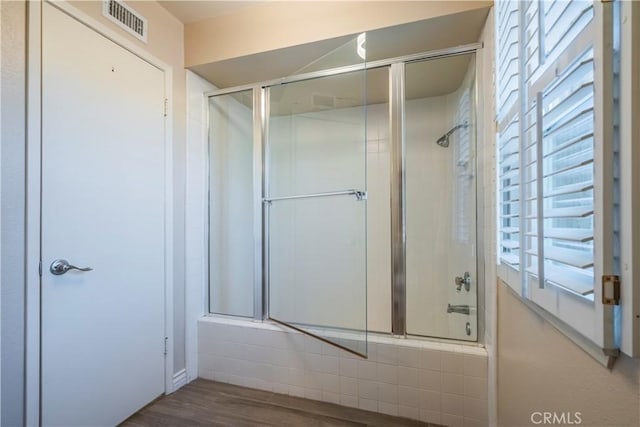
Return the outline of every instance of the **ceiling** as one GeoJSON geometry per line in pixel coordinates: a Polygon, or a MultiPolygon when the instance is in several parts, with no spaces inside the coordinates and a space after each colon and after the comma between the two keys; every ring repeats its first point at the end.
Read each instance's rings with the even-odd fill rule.
{"type": "Polygon", "coordinates": [[[257,5],[264,2],[258,1],[241,1],[237,0],[233,1],[198,1],[182,0],[170,1],[160,0],[160,4],[183,23],[186,24],[206,19],[233,13],[245,8],[257,5]]]}

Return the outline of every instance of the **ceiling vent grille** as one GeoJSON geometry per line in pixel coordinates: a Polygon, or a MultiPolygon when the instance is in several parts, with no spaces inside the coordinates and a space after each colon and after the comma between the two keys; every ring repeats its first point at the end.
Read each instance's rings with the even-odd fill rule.
{"type": "Polygon", "coordinates": [[[103,0],[103,15],[109,19],[117,25],[144,42],[147,43],[147,20],[139,14],[133,9],[122,1],[112,0],[103,0]]]}

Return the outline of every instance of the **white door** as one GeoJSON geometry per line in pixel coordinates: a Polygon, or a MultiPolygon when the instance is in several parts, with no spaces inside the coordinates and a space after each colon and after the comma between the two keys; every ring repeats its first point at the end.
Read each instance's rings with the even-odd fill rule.
{"type": "Polygon", "coordinates": [[[164,73],[153,66],[45,2],[43,6],[42,105],[42,281],[41,419],[44,426],[104,426],[115,425],[164,392],[164,291],[165,287],[164,180],[164,73]],[[91,271],[70,270],[57,276],[49,270],[53,262],[61,258],[78,267],[90,267],[91,271]]]}

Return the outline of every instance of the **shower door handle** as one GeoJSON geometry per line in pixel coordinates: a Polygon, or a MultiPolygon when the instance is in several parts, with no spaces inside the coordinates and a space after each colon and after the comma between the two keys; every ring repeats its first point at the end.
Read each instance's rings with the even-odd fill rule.
{"type": "Polygon", "coordinates": [[[275,201],[303,199],[325,197],[340,196],[351,195],[355,196],[356,200],[360,201],[367,200],[368,196],[367,192],[363,190],[350,189],[348,190],[331,192],[315,193],[299,195],[276,197],[267,198],[263,198],[263,203],[270,204],[275,201]]]}

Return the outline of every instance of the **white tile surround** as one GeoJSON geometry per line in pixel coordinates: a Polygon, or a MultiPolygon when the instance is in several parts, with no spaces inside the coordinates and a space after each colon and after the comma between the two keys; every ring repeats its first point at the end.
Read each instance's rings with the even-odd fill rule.
{"type": "Polygon", "coordinates": [[[219,317],[204,317],[198,321],[198,375],[202,378],[332,403],[449,426],[488,426],[487,403],[487,354],[485,348],[436,341],[401,339],[370,334],[368,348],[369,356],[366,360],[302,334],[272,323],[219,317]]]}

